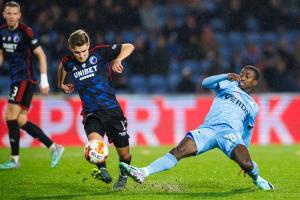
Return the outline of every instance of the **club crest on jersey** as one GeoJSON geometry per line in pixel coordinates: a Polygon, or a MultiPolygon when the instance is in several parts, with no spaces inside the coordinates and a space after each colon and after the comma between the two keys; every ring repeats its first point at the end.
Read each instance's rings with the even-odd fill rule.
{"type": "Polygon", "coordinates": [[[92,64],[96,64],[97,62],[97,57],[93,56],[92,55],[89,59],[89,62],[92,64]]]}
{"type": "Polygon", "coordinates": [[[83,69],[84,68],[86,67],[86,63],[84,63],[81,65],[83,69]]]}
{"type": "Polygon", "coordinates": [[[34,45],[39,41],[36,39],[34,39],[30,42],[34,45]]]}
{"type": "Polygon", "coordinates": [[[13,42],[17,43],[21,40],[20,39],[19,35],[15,35],[13,38],[13,42]]]}
{"type": "Polygon", "coordinates": [[[76,66],[73,66],[73,67],[72,71],[76,71],[77,70],[76,66]]]}

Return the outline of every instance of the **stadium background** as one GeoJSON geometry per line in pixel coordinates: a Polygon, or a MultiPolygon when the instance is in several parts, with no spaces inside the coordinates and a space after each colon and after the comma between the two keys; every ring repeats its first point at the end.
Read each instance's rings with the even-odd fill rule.
{"type": "MultiPolygon", "coordinates": [[[[277,143],[289,144],[300,143],[299,115],[300,111],[300,39],[299,35],[300,9],[300,1],[269,0],[263,1],[247,0],[193,0],[183,1],[162,0],[158,1],[148,0],[143,1],[135,0],[123,1],[119,0],[53,1],[25,0],[21,2],[23,17],[22,21],[32,27],[47,55],[49,80],[51,81],[51,92],[50,97],[34,99],[29,118],[40,125],[55,141],[68,145],[82,145],[86,140],[81,123],[80,110],[80,102],[76,94],[66,97],[59,92],[56,86],[56,73],[57,65],[63,55],[68,53],[66,39],[71,32],[82,27],[90,33],[92,45],[131,42],[136,48],[133,54],[125,61],[126,69],[125,73],[116,77],[117,94],[128,120],[132,144],[165,145],[177,143],[187,130],[193,129],[202,122],[212,100],[212,94],[200,87],[203,78],[210,75],[229,72],[238,72],[243,64],[253,64],[261,69],[263,77],[255,97],[261,108],[255,128],[252,143],[264,144],[277,143]]],[[[8,146],[8,138],[4,118],[4,113],[9,86],[8,66],[5,62],[0,69],[0,114],[0,146],[8,146]]],[[[26,134],[22,134],[21,146],[41,145],[26,134]]]]}

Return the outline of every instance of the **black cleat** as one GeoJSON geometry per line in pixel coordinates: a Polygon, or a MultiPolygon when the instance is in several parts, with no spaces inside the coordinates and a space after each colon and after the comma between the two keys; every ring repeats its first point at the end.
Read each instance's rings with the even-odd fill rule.
{"type": "Polygon", "coordinates": [[[119,177],[117,181],[115,183],[113,188],[115,189],[113,190],[119,191],[125,188],[127,181],[128,176],[127,178],[127,176],[119,175],[119,177]]]}
{"type": "Polygon", "coordinates": [[[108,172],[109,171],[105,168],[104,168],[96,169],[98,168],[94,168],[91,170],[91,174],[94,179],[103,181],[104,183],[108,183],[107,184],[112,182],[112,179],[108,172]]]}

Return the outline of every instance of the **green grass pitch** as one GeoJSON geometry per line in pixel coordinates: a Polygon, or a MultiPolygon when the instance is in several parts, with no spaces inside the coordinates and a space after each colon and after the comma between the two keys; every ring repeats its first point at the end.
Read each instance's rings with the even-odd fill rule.
{"type": "MultiPolygon", "coordinates": [[[[253,185],[249,177],[238,175],[239,167],[218,150],[214,150],[199,156],[182,160],[176,167],[168,171],[153,175],[147,178],[144,184],[140,185],[136,184],[133,180],[129,179],[126,189],[120,192],[116,192],[112,189],[113,183],[108,185],[92,179],[90,175],[90,169],[94,167],[84,159],[83,148],[73,147],[66,148],[65,152],[57,168],[51,170],[49,151],[45,148],[24,148],[20,150],[21,154],[21,168],[16,170],[4,170],[0,171],[0,200],[15,199],[25,200],[34,199],[38,200],[49,199],[127,199],[153,199],[151,200],[170,199],[252,199],[260,200],[263,199],[286,199],[284,200],[300,199],[300,145],[287,146],[275,145],[272,146],[252,146],[251,149],[252,158],[257,162],[260,168],[260,175],[264,177],[274,184],[277,190],[273,191],[260,191],[253,185]]],[[[172,147],[136,147],[131,150],[133,156],[132,164],[139,166],[144,166],[165,153],[172,147]]],[[[114,148],[110,146],[110,154],[108,158],[108,167],[115,182],[118,175],[118,159],[114,148]]],[[[9,148],[0,148],[0,162],[4,162],[8,158],[9,152],[9,148]]]]}

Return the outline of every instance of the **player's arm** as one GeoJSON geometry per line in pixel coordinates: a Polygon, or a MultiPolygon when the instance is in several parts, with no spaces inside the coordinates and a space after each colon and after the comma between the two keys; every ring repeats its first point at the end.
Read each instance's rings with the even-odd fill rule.
{"type": "Polygon", "coordinates": [[[58,88],[62,89],[65,93],[72,93],[74,89],[74,85],[72,84],[64,84],[65,76],[66,78],[67,73],[64,68],[62,63],[60,63],[58,67],[58,88]]]}
{"type": "Polygon", "coordinates": [[[130,55],[133,51],[134,50],[134,46],[132,44],[126,43],[124,45],[123,43],[120,51],[120,52],[117,56],[116,58],[115,58],[111,61],[112,71],[119,73],[122,73],[123,71],[123,66],[121,62],[121,61],[130,55]]]}
{"type": "Polygon", "coordinates": [[[47,75],[47,63],[45,54],[40,45],[33,50],[33,52],[36,56],[38,60],[39,64],[40,72],[41,76],[40,85],[40,90],[43,95],[47,95],[49,91],[49,85],[47,75]]]}
{"type": "Polygon", "coordinates": [[[237,74],[231,73],[227,73],[229,74],[222,74],[211,76],[206,78],[202,81],[202,85],[204,88],[213,89],[219,89],[220,85],[218,84],[222,81],[227,80],[231,81],[235,81],[239,80],[239,75],[237,74]]]}
{"type": "Polygon", "coordinates": [[[0,68],[2,65],[4,60],[3,51],[4,50],[0,49],[0,68]]]}

